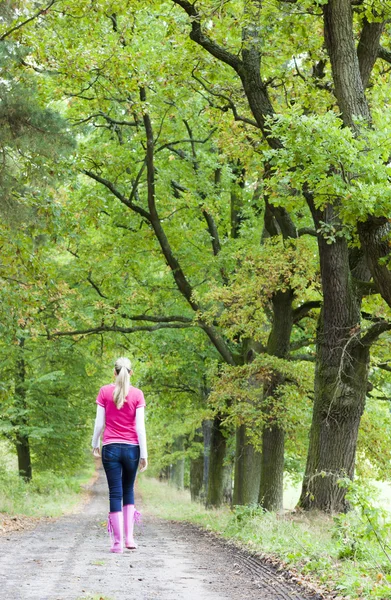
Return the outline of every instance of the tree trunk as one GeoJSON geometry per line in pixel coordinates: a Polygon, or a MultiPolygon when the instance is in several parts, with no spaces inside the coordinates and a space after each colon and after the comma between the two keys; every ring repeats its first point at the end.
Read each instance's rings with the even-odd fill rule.
{"type": "Polygon", "coordinates": [[[32,478],[32,469],[31,460],[29,439],[28,437],[17,434],[16,439],[16,447],[18,459],[18,471],[20,476],[24,478],[28,482],[30,482],[32,478]]]}
{"type": "Polygon", "coordinates": [[[28,426],[26,394],[26,366],[24,358],[24,338],[18,339],[19,351],[19,355],[16,362],[15,379],[15,397],[17,410],[21,412],[16,417],[17,422],[16,427],[15,442],[18,459],[18,471],[20,476],[24,478],[28,483],[32,478],[32,469],[29,438],[26,431],[28,426]]]}
{"type": "Polygon", "coordinates": [[[233,462],[224,465],[223,476],[223,503],[225,504],[232,505],[232,480],[233,462]]]}
{"type": "Polygon", "coordinates": [[[263,431],[262,442],[262,456],[261,483],[259,489],[259,504],[268,511],[281,510],[283,506],[283,487],[284,465],[284,441],[285,435],[283,429],[275,425],[270,428],[265,427],[263,431]]]}
{"type": "MultiPolygon", "coordinates": [[[[190,459],[190,492],[192,501],[196,501],[200,500],[202,493],[203,484],[204,468],[204,455],[201,451],[198,456],[190,459]]],[[[196,431],[194,441],[199,443],[203,442],[202,427],[196,431]]]]}
{"type": "Polygon", "coordinates": [[[221,415],[216,415],[213,421],[211,441],[209,461],[208,484],[208,488],[206,500],[206,506],[211,507],[218,507],[223,503],[224,495],[224,460],[226,452],[226,439],[223,433],[221,423],[221,415]]]}
{"type": "Polygon", "coordinates": [[[244,505],[257,503],[261,476],[261,454],[255,450],[254,446],[248,442],[246,431],[247,426],[243,424],[237,427],[236,434],[235,467],[234,476],[233,505],[244,505]]]}
{"type": "Polygon", "coordinates": [[[362,346],[357,338],[343,338],[339,341],[346,352],[338,351],[340,363],[327,359],[324,346],[325,329],[321,324],[318,334],[318,356],[315,380],[315,399],[307,463],[299,505],[305,509],[313,508],[331,512],[345,512],[348,507],[345,498],[346,489],[339,487],[338,480],[344,477],[353,479],[358,431],[361,417],[365,406],[369,360],[369,349],[362,346]]]}
{"type": "MultiPolygon", "coordinates": [[[[369,357],[369,347],[363,345],[360,339],[360,309],[361,299],[357,296],[351,280],[347,242],[342,238],[329,245],[322,236],[318,239],[324,300],[317,333],[317,350],[314,405],[307,462],[302,491],[299,503],[305,509],[315,508],[325,511],[344,511],[348,508],[345,499],[345,490],[338,485],[338,480],[342,477],[353,478],[354,472],[357,437],[360,420],[364,409],[367,384],[369,357]]],[[[326,207],[322,214],[312,207],[316,222],[335,222],[335,215],[331,206],[326,207]]]]}
{"type": "Polygon", "coordinates": [[[204,445],[204,457],[203,480],[203,487],[205,491],[205,498],[207,495],[208,486],[209,470],[209,466],[210,450],[212,434],[213,426],[213,421],[209,420],[205,420],[202,424],[203,435],[204,445]]]}
{"type": "Polygon", "coordinates": [[[331,64],[334,86],[334,91],[345,125],[354,129],[358,126],[353,118],[362,117],[369,122],[371,118],[368,104],[365,96],[358,55],[356,48],[353,26],[353,8],[350,0],[329,0],[323,7],[324,15],[324,37],[331,64]]]}
{"type": "MultiPolygon", "coordinates": [[[[170,483],[180,489],[184,489],[184,458],[181,458],[172,463],[170,473],[170,483]]],[[[179,452],[183,451],[184,447],[184,439],[182,435],[174,440],[173,449],[174,452],[179,452]]]]}
{"type": "Polygon", "coordinates": [[[159,481],[169,481],[170,475],[170,467],[168,466],[164,466],[166,467],[162,468],[159,474],[159,481]]]}
{"type": "MultiPolygon", "coordinates": [[[[267,510],[281,510],[283,506],[284,447],[285,434],[282,426],[277,422],[270,422],[265,425],[262,435],[262,452],[261,481],[259,491],[259,503],[267,510]]],[[[289,352],[291,332],[293,325],[293,317],[292,304],[294,296],[293,291],[289,289],[285,291],[279,291],[274,294],[272,299],[273,311],[273,319],[272,328],[268,339],[267,350],[268,354],[281,358],[285,358],[289,352]]],[[[277,371],[265,387],[264,392],[264,399],[273,398],[279,385],[283,383],[282,377],[277,371]]],[[[268,407],[264,411],[268,413],[268,407]]]]}

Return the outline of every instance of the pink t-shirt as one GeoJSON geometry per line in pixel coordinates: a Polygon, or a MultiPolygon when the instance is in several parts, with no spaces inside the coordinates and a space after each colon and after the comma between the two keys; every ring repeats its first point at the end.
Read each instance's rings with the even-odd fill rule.
{"type": "Polygon", "coordinates": [[[143,393],[140,389],[131,386],[124,404],[121,409],[117,408],[114,402],[113,396],[115,385],[111,384],[102,387],[97,395],[96,403],[105,408],[105,427],[102,445],[113,443],[121,443],[138,444],[138,438],[136,428],[136,409],[146,405],[143,393]]]}

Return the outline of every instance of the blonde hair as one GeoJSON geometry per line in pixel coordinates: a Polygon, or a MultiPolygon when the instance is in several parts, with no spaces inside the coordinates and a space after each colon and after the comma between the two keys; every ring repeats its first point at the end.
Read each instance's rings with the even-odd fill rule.
{"type": "Polygon", "coordinates": [[[126,397],[129,392],[130,386],[130,379],[131,363],[129,359],[124,357],[117,358],[115,365],[115,370],[116,376],[115,387],[113,397],[115,403],[118,409],[121,409],[124,404],[126,397]]]}

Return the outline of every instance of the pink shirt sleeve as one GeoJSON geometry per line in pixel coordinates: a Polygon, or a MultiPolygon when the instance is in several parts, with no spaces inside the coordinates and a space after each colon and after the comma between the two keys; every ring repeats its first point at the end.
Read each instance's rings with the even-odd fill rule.
{"type": "Polygon", "coordinates": [[[146,404],[143,393],[140,389],[140,391],[139,398],[138,398],[136,406],[136,409],[141,407],[145,407],[146,405],[146,404]]]}
{"type": "Polygon", "coordinates": [[[106,400],[103,388],[102,387],[99,391],[96,401],[97,404],[105,408],[106,406],[106,400]]]}

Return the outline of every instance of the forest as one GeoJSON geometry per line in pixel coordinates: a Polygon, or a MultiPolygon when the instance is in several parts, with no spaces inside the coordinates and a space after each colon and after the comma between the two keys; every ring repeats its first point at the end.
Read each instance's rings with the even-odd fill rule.
{"type": "Polygon", "coordinates": [[[0,243],[0,358],[0,442],[16,456],[20,478],[31,482],[39,472],[76,473],[88,461],[98,387],[111,380],[115,358],[128,355],[134,367],[133,384],[143,389],[147,403],[149,473],[184,489],[208,507],[256,505],[267,511],[280,511],[287,482],[301,483],[299,510],[344,513],[350,509],[349,490],[354,480],[389,482],[391,471],[391,269],[391,4],[383,0],[46,0],[5,0],[0,6],[0,243]]]}

